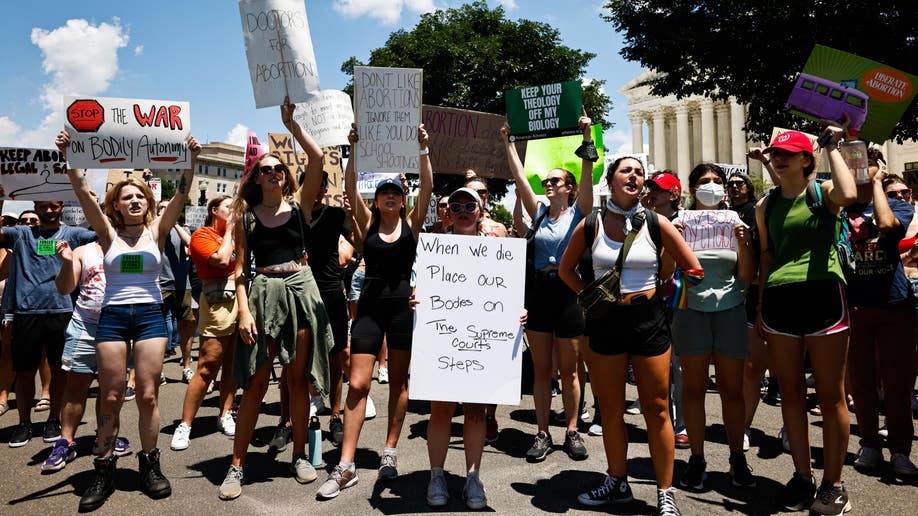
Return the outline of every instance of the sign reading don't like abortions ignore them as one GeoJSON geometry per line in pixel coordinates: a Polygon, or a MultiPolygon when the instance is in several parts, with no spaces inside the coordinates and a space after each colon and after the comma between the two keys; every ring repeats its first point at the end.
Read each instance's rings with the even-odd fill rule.
{"type": "Polygon", "coordinates": [[[394,173],[417,172],[419,165],[418,127],[421,122],[422,69],[372,67],[354,67],[355,116],[360,138],[352,150],[357,169],[362,172],[394,173]]]}
{"type": "Polygon", "coordinates": [[[65,126],[71,137],[67,158],[71,167],[84,169],[141,168],[161,169],[170,168],[189,168],[192,163],[186,140],[190,133],[190,107],[188,102],[165,100],[152,100],[96,97],[64,97],[65,115],[65,126]]]}

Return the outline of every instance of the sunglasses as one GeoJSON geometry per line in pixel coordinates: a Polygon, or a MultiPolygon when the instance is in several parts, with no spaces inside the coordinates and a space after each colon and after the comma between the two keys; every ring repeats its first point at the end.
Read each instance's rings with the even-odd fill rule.
{"type": "Polygon", "coordinates": [[[264,175],[271,174],[272,172],[277,173],[286,173],[286,166],[280,163],[273,166],[266,165],[259,168],[259,172],[264,175]]]}
{"type": "Polygon", "coordinates": [[[743,181],[728,181],[726,185],[727,185],[728,188],[741,188],[745,186],[745,182],[743,181]]]}
{"type": "Polygon", "coordinates": [[[457,202],[449,203],[450,212],[451,211],[454,213],[459,213],[463,210],[470,213],[474,212],[479,205],[475,202],[469,202],[463,203],[457,202]]]}
{"type": "Polygon", "coordinates": [[[438,203],[438,208],[446,208],[448,207],[448,203],[446,202],[441,202],[443,203],[438,203]]]}
{"type": "Polygon", "coordinates": [[[483,197],[488,195],[488,190],[486,189],[480,189],[475,191],[479,194],[479,196],[483,197]]]}
{"type": "Polygon", "coordinates": [[[886,192],[887,197],[890,199],[899,198],[900,196],[903,198],[909,198],[911,195],[911,189],[907,188],[903,188],[905,189],[891,190],[886,192]]]}
{"type": "Polygon", "coordinates": [[[540,182],[543,188],[549,185],[549,184],[555,187],[559,186],[561,184],[566,184],[565,179],[558,177],[552,177],[544,179],[540,182]]]}

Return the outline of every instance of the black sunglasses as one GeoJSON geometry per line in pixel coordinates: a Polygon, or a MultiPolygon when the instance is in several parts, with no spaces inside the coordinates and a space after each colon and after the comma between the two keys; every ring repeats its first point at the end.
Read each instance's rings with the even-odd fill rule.
{"type": "Polygon", "coordinates": [[[438,203],[438,208],[447,208],[448,206],[448,202],[440,202],[442,203],[438,203]]]}
{"type": "Polygon", "coordinates": [[[478,196],[483,196],[481,197],[488,195],[488,190],[486,189],[480,189],[478,190],[475,191],[480,195],[478,196]]]}
{"type": "Polygon", "coordinates": [[[449,205],[450,210],[455,213],[458,213],[464,210],[470,213],[475,211],[478,206],[477,202],[468,202],[464,203],[456,202],[450,202],[449,205]]]}
{"type": "Polygon", "coordinates": [[[552,177],[544,179],[540,182],[543,188],[550,184],[556,188],[559,184],[566,184],[566,182],[563,178],[557,177],[552,177]]]}
{"type": "Polygon", "coordinates": [[[907,198],[911,196],[911,190],[906,187],[905,189],[893,190],[886,192],[887,197],[891,199],[897,198],[901,195],[903,198],[907,198]]]}
{"type": "Polygon", "coordinates": [[[273,166],[266,165],[259,168],[259,172],[265,175],[269,174],[273,172],[286,173],[286,166],[280,163],[273,166]]]}
{"type": "Polygon", "coordinates": [[[727,183],[727,187],[741,188],[746,185],[744,181],[728,181],[727,183]]]}

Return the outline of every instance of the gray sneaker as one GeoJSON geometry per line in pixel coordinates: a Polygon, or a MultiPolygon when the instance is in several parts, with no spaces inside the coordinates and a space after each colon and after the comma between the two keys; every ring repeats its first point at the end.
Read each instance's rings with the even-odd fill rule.
{"type": "Polygon", "coordinates": [[[358,477],[356,471],[349,470],[344,468],[339,464],[331,473],[326,481],[320,487],[317,492],[317,498],[322,499],[330,499],[338,496],[341,490],[355,485],[358,481],[358,477]]]}
{"type": "Polygon", "coordinates": [[[476,510],[484,509],[487,505],[487,500],[484,487],[478,475],[468,475],[463,492],[463,496],[469,509],[476,510]]]}
{"type": "Polygon", "coordinates": [[[426,498],[428,506],[439,507],[447,505],[449,498],[448,488],[445,476],[441,470],[437,474],[431,472],[431,477],[428,485],[426,498]]]}
{"type": "Polygon", "coordinates": [[[394,479],[398,476],[397,467],[397,456],[394,454],[384,452],[382,455],[381,461],[378,473],[378,478],[384,480],[390,480],[394,479]]]}
{"type": "Polygon", "coordinates": [[[242,467],[230,466],[230,467],[224,480],[219,489],[219,498],[223,500],[231,500],[237,498],[241,495],[242,491],[243,471],[242,467]]]}
{"type": "Polygon", "coordinates": [[[298,454],[291,463],[290,469],[297,481],[302,484],[306,484],[315,481],[317,478],[317,472],[305,454],[298,454]]]}

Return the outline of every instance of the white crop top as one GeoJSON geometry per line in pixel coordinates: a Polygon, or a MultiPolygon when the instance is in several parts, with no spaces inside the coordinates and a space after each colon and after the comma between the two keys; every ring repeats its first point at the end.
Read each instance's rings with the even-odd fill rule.
{"type": "Polygon", "coordinates": [[[152,231],[148,228],[145,233],[149,237],[148,244],[139,249],[121,249],[117,240],[113,241],[104,259],[104,269],[106,277],[106,286],[103,306],[110,304],[114,305],[137,304],[162,303],[162,295],[159,285],[159,275],[162,268],[162,254],[153,238],[152,231]]]}
{"type": "MultiPolygon", "coordinates": [[[[651,289],[656,286],[658,264],[657,249],[651,238],[645,224],[636,236],[625,260],[621,273],[621,293],[637,292],[651,289]]],[[[600,226],[592,247],[593,269],[597,279],[614,267],[623,243],[614,241],[606,235],[604,229],[600,226]]]]}
{"type": "Polygon", "coordinates": [[[85,323],[98,324],[106,287],[106,280],[104,272],[104,257],[97,241],[86,245],[83,252],[80,282],[78,287],[79,293],[75,303],[73,317],[85,323]]]}

